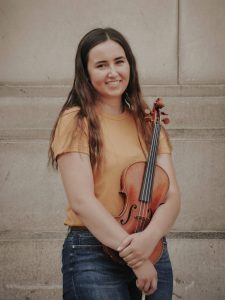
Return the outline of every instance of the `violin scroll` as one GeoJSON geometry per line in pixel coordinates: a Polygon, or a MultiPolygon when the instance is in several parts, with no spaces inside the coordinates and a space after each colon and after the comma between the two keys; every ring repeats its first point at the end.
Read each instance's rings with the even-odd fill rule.
{"type": "Polygon", "coordinates": [[[167,113],[159,111],[161,110],[159,109],[161,109],[165,106],[163,100],[161,98],[157,98],[154,104],[153,112],[154,111],[155,111],[156,117],[157,119],[158,117],[158,120],[163,122],[166,125],[170,123],[170,121],[168,117],[167,118],[163,118],[161,121],[160,116],[161,115],[168,115],[167,113]]]}
{"type": "MultiPolygon", "coordinates": [[[[145,111],[146,116],[145,117],[146,122],[156,122],[156,120],[159,120],[160,123],[160,115],[168,116],[166,115],[169,115],[167,113],[159,111],[165,106],[163,101],[162,98],[157,98],[154,103],[152,111],[150,109],[146,108],[145,111]]],[[[167,117],[165,119],[164,117],[161,121],[166,125],[170,123],[170,119],[167,117]]]]}
{"type": "Polygon", "coordinates": [[[154,104],[155,108],[156,109],[160,109],[164,107],[165,106],[163,101],[162,98],[157,98],[154,104]]]}

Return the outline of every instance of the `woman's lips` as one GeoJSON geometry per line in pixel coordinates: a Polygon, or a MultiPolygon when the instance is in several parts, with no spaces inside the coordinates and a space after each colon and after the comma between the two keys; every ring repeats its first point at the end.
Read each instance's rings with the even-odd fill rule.
{"type": "Polygon", "coordinates": [[[121,81],[122,80],[115,80],[113,81],[109,81],[105,83],[108,85],[114,87],[118,86],[121,81]]]}

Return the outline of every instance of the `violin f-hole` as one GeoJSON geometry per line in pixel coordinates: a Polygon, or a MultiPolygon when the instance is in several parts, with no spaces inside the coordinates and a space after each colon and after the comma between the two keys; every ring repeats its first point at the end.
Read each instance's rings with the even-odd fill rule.
{"type": "Polygon", "coordinates": [[[137,205],[136,204],[132,204],[134,205],[130,205],[132,206],[130,207],[128,215],[126,220],[124,221],[123,219],[119,222],[123,225],[127,224],[129,220],[133,210],[137,209],[137,205]]]}

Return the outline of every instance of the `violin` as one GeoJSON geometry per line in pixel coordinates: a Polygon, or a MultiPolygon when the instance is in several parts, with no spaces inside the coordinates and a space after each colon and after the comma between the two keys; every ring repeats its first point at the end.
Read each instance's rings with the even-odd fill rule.
{"type": "MultiPolygon", "coordinates": [[[[129,166],[122,172],[121,179],[121,189],[120,193],[124,200],[124,206],[122,212],[114,218],[121,224],[126,231],[130,234],[142,231],[148,226],[155,212],[160,205],[164,203],[169,187],[169,178],[165,170],[156,164],[157,152],[161,125],[161,115],[166,115],[165,113],[160,111],[164,106],[162,101],[159,97],[154,103],[152,111],[147,112],[149,116],[147,117],[152,123],[152,133],[147,162],[143,161],[134,163],[129,166]]],[[[156,246],[149,258],[154,265],[161,257],[163,250],[163,239],[161,239],[156,246]]],[[[103,246],[104,251],[113,260],[121,264],[125,264],[124,260],[119,256],[118,252],[108,247],[103,246]]],[[[170,119],[164,118],[162,121],[164,124],[168,124],[170,119]]]]}

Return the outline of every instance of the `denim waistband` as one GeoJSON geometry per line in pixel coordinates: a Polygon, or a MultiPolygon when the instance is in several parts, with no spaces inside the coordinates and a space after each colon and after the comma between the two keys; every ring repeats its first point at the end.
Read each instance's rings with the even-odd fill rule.
{"type": "MultiPolygon", "coordinates": [[[[99,240],[89,231],[87,227],[81,226],[78,226],[74,227],[68,227],[68,236],[66,237],[73,237],[73,239],[77,239],[76,240],[80,245],[84,243],[84,244],[88,242],[88,240],[90,240],[90,244],[97,243],[97,244],[101,244],[99,240]]],[[[165,236],[162,238],[165,245],[166,242],[166,236],[165,236]]]]}
{"type": "Polygon", "coordinates": [[[84,230],[88,231],[88,228],[84,226],[69,226],[68,229],[68,231],[75,231],[84,230]]]}
{"type": "Polygon", "coordinates": [[[101,242],[86,228],[82,228],[70,229],[70,227],[66,238],[67,242],[70,242],[75,245],[101,245],[101,242]]]}

